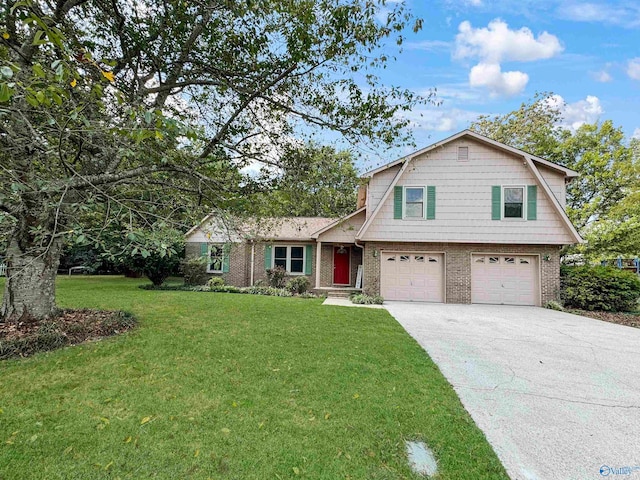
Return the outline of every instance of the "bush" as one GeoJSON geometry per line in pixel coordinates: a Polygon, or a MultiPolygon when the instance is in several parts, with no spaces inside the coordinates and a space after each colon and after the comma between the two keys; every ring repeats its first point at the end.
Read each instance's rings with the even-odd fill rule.
{"type": "Polygon", "coordinates": [[[211,277],[213,278],[209,279],[206,285],[211,288],[219,287],[225,285],[224,279],[221,277],[211,277]]]}
{"type": "Polygon", "coordinates": [[[558,302],[553,300],[550,300],[545,306],[545,308],[558,311],[564,311],[564,307],[558,302]]]}
{"type": "Polygon", "coordinates": [[[257,295],[277,296],[282,297],[290,297],[294,294],[288,290],[283,288],[279,288],[259,286],[255,286],[251,287],[247,287],[243,288],[241,293],[245,293],[257,295]]]}
{"type": "Polygon", "coordinates": [[[640,295],[640,278],[634,273],[617,269],[613,267],[591,266],[580,266],[572,267],[562,266],[561,271],[561,297],[566,307],[592,311],[596,310],[607,311],[630,311],[637,308],[637,302],[640,295]]]}
{"type": "Polygon", "coordinates": [[[184,282],[186,286],[205,285],[208,280],[208,275],[206,271],[207,267],[207,259],[204,257],[190,257],[183,261],[182,266],[184,278],[184,282]]]}
{"type": "Polygon", "coordinates": [[[366,305],[377,304],[381,305],[384,301],[383,297],[379,295],[370,296],[370,295],[360,293],[358,294],[352,294],[350,297],[351,302],[355,304],[362,304],[366,305]]]}
{"type": "Polygon", "coordinates": [[[310,280],[305,276],[300,276],[290,280],[287,284],[285,288],[293,294],[297,294],[299,295],[304,293],[308,291],[310,286],[310,280]]]}
{"type": "Polygon", "coordinates": [[[279,266],[275,266],[274,268],[266,270],[269,286],[275,288],[284,288],[286,283],[286,271],[283,267],[279,266]]]}

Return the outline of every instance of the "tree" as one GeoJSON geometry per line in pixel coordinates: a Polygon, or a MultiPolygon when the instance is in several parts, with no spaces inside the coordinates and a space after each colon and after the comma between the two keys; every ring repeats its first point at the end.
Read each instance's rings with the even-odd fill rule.
{"type": "Polygon", "coordinates": [[[577,171],[580,175],[567,186],[567,214],[580,233],[589,240],[589,244],[580,248],[594,257],[605,252],[601,247],[609,242],[609,247],[617,248],[610,241],[621,242],[624,235],[614,224],[608,224],[618,205],[625,204],[638,180],[638,159],[631,146],[627,145],[621,128],[617,128],[608,120],[601,123],[585,124],[574,131],[562,127],[562,115],[560,107],[552,94],[537,94],[530,104],[522,104],[518,110],[504,115],[491,117],[483,116],[470,127],[474,131],[577,171]]]}
{"type": "Polygon", "coordinates": [[[177,2],[118,0],[29,0],[6,3],[0,26],[0,167],[4,178],[0,185],[1,227],[12,226],[7,251],[8,274],[0,318],[42,319],[55,313],[55,276],[63,242],[70,236],[87,238],[90,230],[96,235],[115,217],[120,224],[128,215],[150,225],[180,208],[175,199],[179,194],[195,198],[209,209],[227,201],[228,186],[215,177],[216,165],[226,164],[232,172],[254,161],[273,162],[265,152],[288,144],[293,132],[311,128],[331,129],[354,143],[362,139],[390,144],[406,140],[398,113],[426,100],[399,88],[382,88],[374,72],[390,60],[381,47],[394,36],[401,43],[401,32],[411,18],[402,5],[394,4],[384,23],[377,19],[385,0],[250,0],[246,1],[208,0],[177,2]],[[163,193],[150,200],[140,193],[150,186],[163,193]],[[82,224],[95,210],[105,223],[82,224]]]}
{"type": "MultiPolygon", "coordinates": [[[[260,200],[254,203],[261,206],[264,213],[275,216],[311,216],[338,217],[351,213],[355,210],[357,188],[360,180],[351,155],[348,151],[337,152],[333,147],[316,145],[312,142],[299,147],[288,148],[280,161],[280,168],[274,182],[268,182],[271,187],[267,192],[256,195],[260,200]]],[[[272,174],[267,169],[263,174],[268,180],[272,174]]]]}

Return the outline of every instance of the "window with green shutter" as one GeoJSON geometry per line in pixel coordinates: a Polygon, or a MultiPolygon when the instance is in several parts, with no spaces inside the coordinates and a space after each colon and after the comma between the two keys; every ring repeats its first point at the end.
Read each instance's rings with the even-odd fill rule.
{"type": "Polygon", "coordinates": [[[501,213],[502,205],[501,196],[501,192],[502,186],[492,186],[492,220],[501,220],[502,216],[501,213]]]}
{"type": "Polygon", "coordinates": [[[429,220],[435,219],[436,211],[436,186],[427,186],[427,209],[426,218],[429,220]]]}

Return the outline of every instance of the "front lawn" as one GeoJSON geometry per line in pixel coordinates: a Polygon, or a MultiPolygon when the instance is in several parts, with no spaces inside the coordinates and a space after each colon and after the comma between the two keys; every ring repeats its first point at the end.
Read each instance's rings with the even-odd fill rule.
{"type": "Polygon", "coordinates": [[[189,292],[147,291],[135,288],[145,280],[108,277],[71,277],[58,280],[58,302],[63,307],[118,309],[133,312],[141,322],[137,329],[118,337],[0,364],[0,479],[227,479],[384,479],[415,478],[406,463],[405,440],[424,440],[436,452],[442,479],[495,479],[507,477],[492,449],[461,405],[454,392],[424,352],[384,310],[321,306],[321,300],[189,292]]]}

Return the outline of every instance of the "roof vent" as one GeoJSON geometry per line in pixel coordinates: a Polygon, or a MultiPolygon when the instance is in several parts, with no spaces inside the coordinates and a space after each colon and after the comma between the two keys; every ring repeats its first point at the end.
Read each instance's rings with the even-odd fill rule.
{"type": "Polygon", "coordinates": [[[469,147],[465,146],[459,146],[457,150],[457,161],[460,162],[468,162],[469,160],[469,147]]]}

